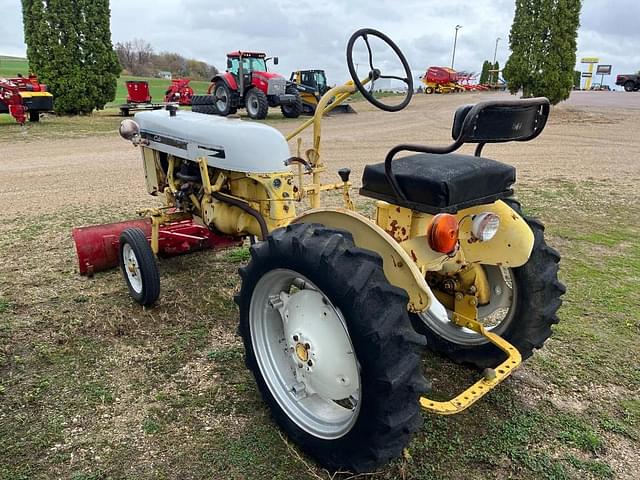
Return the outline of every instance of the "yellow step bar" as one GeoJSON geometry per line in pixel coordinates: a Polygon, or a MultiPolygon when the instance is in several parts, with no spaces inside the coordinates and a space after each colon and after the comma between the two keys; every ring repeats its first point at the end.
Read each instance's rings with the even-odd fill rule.
{"type": "Polygon", "coordinates": [[[461,412],[476,402],[511,374],[522,363],[522,358],[519,352],[515,347],[499,336],[486,330],[482,324],[456,312],[453,316],[453,321],[460,327],[466,327],[484,336],[487,340],[507,354],[507,359],[494,369],[485,369],[482,378],[464,391],[449,401],[435,401],[423,396],[420,400],[420,404],[423,409],[442,415],[451,415],[461,412]]]}

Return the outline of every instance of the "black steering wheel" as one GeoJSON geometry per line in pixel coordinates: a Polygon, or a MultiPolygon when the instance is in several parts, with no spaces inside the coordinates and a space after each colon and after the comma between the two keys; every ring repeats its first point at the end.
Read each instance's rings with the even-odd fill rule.
{"type": "Polygon", "coordinates": [[[408,63],[404,55],[397,45],[386,35],[374,29],[368,28],[357,30],[350,38],[347,45],[347,63],[350,74],[359,92],[373,105],[382,110],[392,112],[399,111],[405,108],[409,103],[413,95],[413,81],[411,71],[408,63]],[[376,69],[373,64],[373,56],[368,37],[374,36],[379,38],[393,50],[401,62],[404,69],[405,78],[388,75],[383,75],[380,70],[376,69]],[[378,79],[393,79],[403,81],[407,86],[407,94],[402,102],[396,105],[390,105],[379,100],[374,97],[373,92],[374,82],[378,79]],[[369,75],[370,80],[368,90],[360,80],[355,69],[353,59],[353,48],[356,40],[362,37],[366,45],[368,52],[368,57],[370,70],[369,75]]]}

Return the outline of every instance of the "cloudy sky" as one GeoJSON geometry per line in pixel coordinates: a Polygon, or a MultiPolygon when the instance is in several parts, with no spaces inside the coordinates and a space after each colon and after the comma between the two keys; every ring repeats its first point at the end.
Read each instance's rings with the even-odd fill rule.
{"type": "MultiPolygon", "coordinates": [[[[460,24],[455,63],[457,70],[479,71],[484,60],[493,58],[496,37],[503,38],[498,44],[497,58],[502,66],[509,56],[508,37],[514,13],[514,0],[470,0],[444,2],[440,0],[345,0],[245,0],[241,2],[214,2],[206,0],[111,0],[113,42],[141,38],[151,43],[156,51],[174,51],[224,68],[226,52],[237,49],[260,50],[280,57],[279,72],[287,76],[292,70],[308,68],[325,68],[332,84],[348,79],[345,63],[345,45],[351,33],[360,27],[373,27],[386,33],[395,40],[407,56],[415,76],[423,73],[428,65],[450,65],[455,25],[460,24]]],[[[640,29],[637,22],[640,17],[640,0],[617,0],[613,2],[598,0],[584,0],[578,42],[578,57],[597,56],[602,64],[613,64],[613,74],[634,72],[640,69],[640,29]]],[[[0,0],[0,55],[24,55],[20,0],[0,0]]]]}

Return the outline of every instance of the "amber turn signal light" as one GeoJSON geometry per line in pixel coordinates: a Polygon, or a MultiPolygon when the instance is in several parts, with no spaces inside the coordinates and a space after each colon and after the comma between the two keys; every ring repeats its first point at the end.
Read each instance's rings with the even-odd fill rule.
{"type": "Polygon", "coordinates": [[[459,229],[458,222],[455,216],[450,214],[443,213],[434,216],[428,227],[427,235],[430,248],[435,251],[446,254],[452,254],[456,249],[459,229]]]}

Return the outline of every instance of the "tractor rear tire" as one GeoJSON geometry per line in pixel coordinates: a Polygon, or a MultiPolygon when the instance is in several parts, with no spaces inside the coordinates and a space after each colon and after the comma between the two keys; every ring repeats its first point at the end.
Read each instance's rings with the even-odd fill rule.
{"type": "Polygon", "coordinates": [[[29,121],[33,123],[39,122],[40,120],[40,112],[38,111],[29,111],[29,121]]]}
{"type": "Polygon", "coordinates": [[[296,99],[294,103],[286,104],[281,105],[281,111],[285,118],[298,118],[302,114],[303,110],[303,104],[301,99],[300,94],[296,87],[292,86],[288,86],[285,93],[295,95],[296,99]]]}
{"type": "Polygon", "coordinates": [[[245,97],[245,107],[250,118],[259,120],[266,119],[268,112],[268,100],[264,92],[254,87],[248,91],[245,97]]]}
{"type": "Polygon", "coordinates": [[[251,262],[239,271],[243,285],[236,299],[240,312],[239,332],[244,342],[246,366],[252,371],[258,387],[276,422],[297,445],[324,467],[331,470],[370,471],[400,455],[413,433],[421,427],[422,419],[418,399],[428,388],[421,371],[421,355],[425,340],[414,332],[407,311],[408,297],[405,291],[389,284],[384,274],[381,257],[373,252],[356,247],[350,233],[316,224],[294,224],[274,231],[267,239],[251,246],[251,262]],[[309,377],[298,377],[291,387],[289,381],[299,375],[314,375],[320,378],[327,373],[329,388],[354,388],[348,399],[315,393],[322,390],[308,388],[309,377]],[[313,325],[319,329],[338,324],[337,328],[326,332],[334,335],[313,336],[313,325]],[[296,357],[303,344],[309,353],[310,363],[304,364],[296,357]],[[322,302],[298,301],[289,309],[291,298],[311,299],[319,296],[322,302]],[[347,336],[350,347],[342,350],[334,347],[347,336]],[[311,319],[299,329],[295,317],[311,319]],[[329,360],[339,358],[337,367],[329,360]],[[307,364],[314,370],[307,374],[307,364]],[[265,345],[273,345],[273,349],[265,349],[265,345]]]}
{"type": "Polygon", "coordinates": [[[630,80],[624,83],[624,89],[626,92],[630,92],[634,91],[635,87],[635,83],[632,81],[630,80]]]}
{"type": "MultiPolygon", "coordinates": [[[[511,308],[515,309],[510,320],[499,333],[501,337],[516,347],[524,360],[530,357],[535,349],[539,349],[552,334],[551,326],[560,322],[556,314],[562,303],[561,297],[567,289],[558,279],[560,254],[544,241],[544,225],[536,219],[522,215],[520,206],[517,201],[510,199],[505,202],[522,216],[534,233],[534,244],[530,258],[526,264],[509,270],[512,280],[516,282],[511,308]]],[[[456,343],[441,336],[431,328],[417,315],[412,315],[412,321],[417,331],[426,336],[428,348],[447,357],[457,363],[467,364],[482,368],[495,367],[507,358],[503,352],[488,342],[477,344],[456,343]]]]}
{"type": "Polygon", "coordinates": [[[206,114],[211,115],[217,115],[218,111],[215,105],[204,105],[201,104],[197,105],[192,105],[192,111],[196,113],[206,114]]]}
{"type": "Polygon", "coordinates": [[[143,306],[152,306],[157,300],[160,293],[160,278],[159,271],[155,256],[143,231],[139,228],[128,228],[120,234],[119,264],[130,295],[136,302],[143,306]]]}

